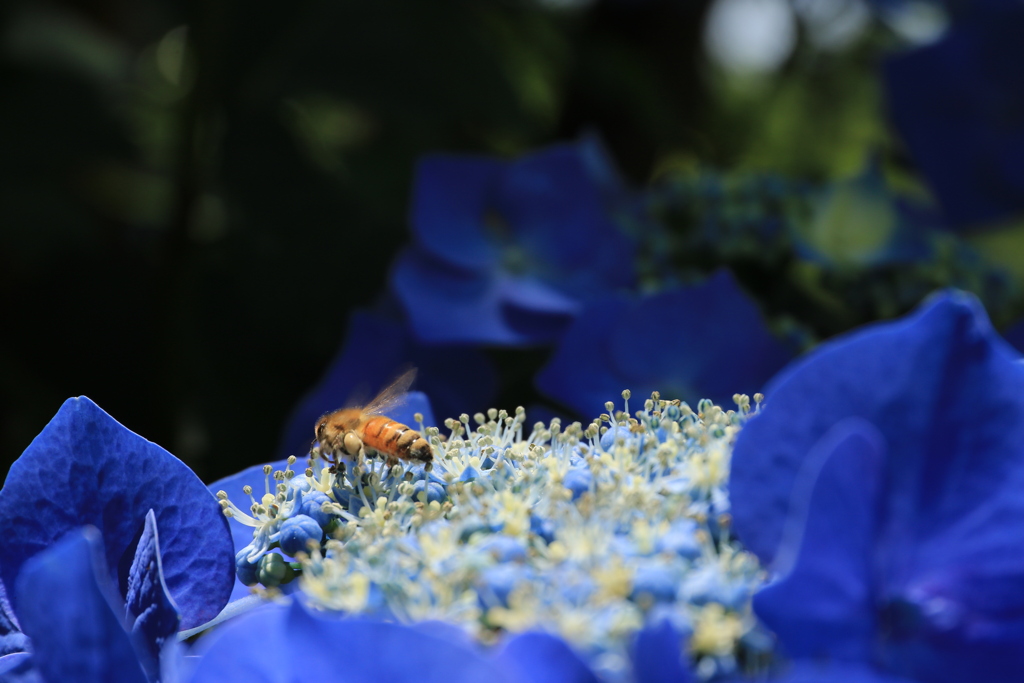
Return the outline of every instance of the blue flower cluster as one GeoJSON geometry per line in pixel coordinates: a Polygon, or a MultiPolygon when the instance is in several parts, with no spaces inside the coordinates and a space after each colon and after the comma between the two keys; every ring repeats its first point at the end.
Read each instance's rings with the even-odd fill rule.
{"type": "Polygon", "coordinates": [[[302,592],[321,608],[406,621],[439,620],[462,627],[465,635],[489,642],[501,633],[541,629],[561,635],[578,649],[605,680],[626,680],[632,635],[647,625],[674,629],[677,641],[692,633],[691,654],[706,675],[734,672],[753,628],[748,599],[763,577],[757,562],[731,541],[726,487],[730,442],[747,415],[749,399],[739,396],[740,410],[726,412],[706,400],[695,414],[687,405],[651,399],[632,418],[624,411],[610,412],[589,426],[537,423],[525,434],[525,412],[492,411],[447,422],[444,441],[436,428],[427,430],[437,457],[433,467],[384,467],[350,461],[336,468],[321,461],[316,448],[305,476],[289,468],[265,474],[267,481],[281,482],[245,513],[218,492],[231,516],[255,527],[251,542],[238,552],[239,575],[265,586],[278,586],[278,576],[266,576],[273,545],[298,559],[302,592]],[[291,530],[299,541],[289,550],[291,530]]]}
{"type": "Polygon", "coordinates": [[[953,291],[934,297],[908,318],[871,326],[824,345],[771,380],[767,398],[736,395],[734,411],[704,400],[694,408],[655,394],[633,413],[612,406],[591,424],[537,423],[527,432],[524,411],[496,411],[444,421],[444,431],[418,423],[435,456],[433,466],[388,466],[368,453],[331,464],[314,448],[302,472],[295,458],[241,473],[221,483],[237,492],[214,494],[171,454],[130,432],[86,398],[70,399],[11,469],[0,495],[3,559],[0,569],[0,681],[283,681],[310,676],[324,680],[606,681],[739,680],[950,683],[963,680],[1016,681],[1024,662],[1024,561],[1018,547],[1024,534],[1024,362],[993,330],[975,298],[953,291]],[[235,575],[256,592],[228,602],[235,575]],[[338,641],[362,654],[338,666],[338,641]],[[181,638],[210,630],[192,646],[181,638]],[[230,499],[249,498],[246,512],[230,499]]]}

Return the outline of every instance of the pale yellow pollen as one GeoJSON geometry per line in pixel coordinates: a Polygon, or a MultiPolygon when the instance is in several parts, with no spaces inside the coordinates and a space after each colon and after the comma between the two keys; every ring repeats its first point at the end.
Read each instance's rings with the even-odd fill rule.
{"type": "Polygon", "coordinates": [[[593,576],[597,585],[596,598],[600,602],[624,599],[631,593],[633,574],[631,569],[623,565],[619,558],[613,558],[606,567],[596,568],[593,572],[593,576]]]}
{"type": "Polygon", "coordinates": [[[742,635],[744,631],[744,625],[739,615],[726,611],[724,607],[717,603],[709,603],[701,608],[694,623],[694,628],[690,643],[690,648],[695,654],[721,656],[728,655],[734,651],[736,642],[742,635]]]}

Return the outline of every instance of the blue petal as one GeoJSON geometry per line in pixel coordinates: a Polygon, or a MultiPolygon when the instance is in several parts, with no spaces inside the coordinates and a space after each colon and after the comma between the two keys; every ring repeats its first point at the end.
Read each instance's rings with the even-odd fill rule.
{"type": "Polygon", "coordinates": [[[31,655],[27,652],[17,652],[0,656],[0,683],[45,683],[38,670],[34,668],[31,655]]]}
{"type": "Polygon", "coordinates": [[[668,619],[662,619],[658,623],[646,626],[636,633],[632,650],[633,671],[635,683],[686,683],[693,680],[692,674],[682,664],[682,646],[683,634],[678,631],[668,619]]]}
{"type": "Polygon", "coordinates": [[[610,342],[612,358],[621,376],[640,379],[651,385],[659,376],[664,376],[669,386],[676,384],[693,389],[697,393],[678,397],[689,400],[707,398],[728,406],[734,393],[753,393],[792,358],[792,353],[769,332],[756,305],[740,288],[730,271],[720,268],[702,285],[679,289],[643,299],[619,320],[610,342]]]}
{"type": "Polygon", "coordinates": [[[576,319],[564,334],[550,361],[535,377],[535,384],[540,392],[583,415],[598,415],[605,411],[604,403],[618,398],[623,389],[629,388],[612,368],[609,341],[617,322],[630,305],[624,297],[615,297],[603,302],[590,306],[576,319]]]}
{"type": "Polygon", "coordinates": [[[555,145],[512,162],[500,180],[495,203],[498,213],[506,220],[518,246],[531,254],[539,277],[578,297],[589,298],[595,294],[628,286],[635,280],[634,245],[614,221],[614,209],[622,200],[623,191],[609,162],[592,142],[555,145]]]}
{"type": "MultiPolygon", "coordinates": [[[[730,486],[734,527],[746,546],[768,564],[773,560],[788,514],[794,480],[811,448],[833,425],[847,417],[860,416],[877,427],[893,452],[921,457],[952,443],[924,437],[939,429],[948,434],[952,426],[972,427],[961,418],[964,407],[975,412],[974,404],[988,405],[992,399],[986,397],[989,380],[1004,384],[1024,372],[1011,361],[1012,350],[996,340],[981,307],[971,295],[950,293],[937,296],[903,320],[872,325],[825,343],[775,377],[765,390],[767,402],[760,414],[751,419],[738,436],[733,455],[730,486]]],[[[987,434],[986,442],[1012,444],[1013,430],[986,426],[987,420],[978,420],[978,426],[987,434]]],[[[1000,413],[1013,409],[1015,401],[1001,408],[1000,413]]]]}
{"type": "Polygon", "coordinates": [[[16,584],[18,613],[25,632],[33,642],[33,663],[45,680],[66,683],[126,683],[146,681],[130,638],[117,614],[124,610],[103,561],[102,540],[94,528],[87,527],[69,532],[64,538],[25,562],[16,584]]]}
{"type": "Polygon", "coordinates": [[[1024,320],[1018,320],[1003,332],[1004,339],[1020,353],[1024,354],[1024,320]]]}
{"type": "Polygon", "coordinates": [[[578,301],[531,277],[520,277],[498,272],[496,276],[502,306],[506,308],[506,315],[518,309],[522,315],[531,314],[538,317],[548,316],[554,319],[567,319],[578,315],[582,308],[578,301]]]}
{"type": "Polygon", "coordinates": [[[475,683],[482,681],[513,683],[495,664],[465,645],[406,626],[362,619],[336,619],[309,612],[296,601],[290,607],[270,606],[245,615],[225,625],[220,633],[213,634],[197,667],[191,683],[220,683],[224,681],[287,683],[296,680],[296,667],[300,667],[302,680],[356,683],[404,682],[415,683],[475,683]],[[301,659],[294,658],[294,652],[302,652],[301,659]],[[267,642],[276,643],[278,647],[267,647],[267,642]]]}
{"type": "Polygon", "coordinates": [[[526,278],[515,278],[495,270],[482,273],[472,273],[456,270],[411,248],[399,255],[391,275],[391,286],[403,304],[417,340],[432,344],[488,344],[512,346],[548,342],[560,335],[570,319],[563,305],[552,306],[556,302],[563,302],[553,291],[540,295],[546,286],[526,278]],[[518,285],[523,286],[523,293],[512,299],[507,296],[518,285]]]}
{"type": "Polygon", "coordinates": [[[576,410],[581,416],[603,413],[605,401],[616,399],[623,389],[629,389],[641,400],[657,389],[665,397],[695,401],[703,397],[727,405],[735,393],[754,393],[793,356],[791,352],[768,331],[755,304],[741,291],[729,271],[719,270],[702,285],[673,290],[635,300],[614,298],[589,307],[569,328],[550,362],[537,376],[536,385],[545,394],[576,410]]]}
{"type": "Polygon", "coordinates": [[[5,519],[7,531],[0,537],[0,577],[8,586],[28,559],[45,549],[70,530],[86,524],[97,525],[103,537],[112,578],[123,588],[137,538],[142,530],[148,510],[153,509],[162,535],[163,568],[167,585],[181,613],[183,629],[206,622],[217,614],[230,595],[234,561],[228,525],[214,497],[186,465],[163,449],[126,429],[84,396],[66,401],[53,419],[12,466],[0,496],[0,519],[5,519]]]}
{"type": "Polygon", "coordinates": [[[412,228],[418,244],[435,257],[467,270],[485,270],[496,264],[498,253],[497,245],[490,240],[485,230],[485,221],[498,179],[507,165],[503,162],[485,157],[457,156],[429,156],[420,161],[417,168],[412,201],[412,228]]]}
{"type": "Polygon", "coordinates": [[[977,301],[965,294],[947,294],[937,297],[904,321],[877,325],[828,344],[779,377],[768,390],[768,405],[739,434],[733,456],[731,487],[735,530],[747,546],[768,562],[775,556],[801,467],[812,447],[833,425],[850,416],[864,418],[880,431],[892,455],[884,460],[885,510],[875,552],[876,597],[885,635],[876,654],[891,672],[936,681],[953,681],[976,676],[990,681],[1015,680],[1007,672],[1024,670],[1024,559],[1018,549],[1024,532],[1024,463],[1019,456],[1024,438],[1024,367],[1013,352],[991,329],[977,301]]]}
{"type": "Polygon", "coordinates": [[[138,544],[128,578],[126,605],[127,615],[135,622],[130,626],[138,641],[148,650],[149,658],[141,658],[148,677],[153,680],[159,677],[159,667],[160,653],[169,639],[177,633],[180,620],[176,607],[167,590],[163,576],[159,538],[154,511],[150,510],[146,515],[145,528],[138,544]]]}
{"type": "Polygon", "coordinates": [[[599,683],[598,678],[576,653],[560,638],[541,632],[528,632],[511,637],[494,657],[496,664],[512,678],[522,683],[599,683]]]}
{"type": "Polygon", "coordinates": [[[779,636],[786,654],[798,659],[870,661],[876,627],[871,580],[879,512],[884,444],[874,427],[858,418],[848,418],[831,429],[807,456],[795,487],[792,513],[776,563],[783,577],[754,596],[755,613],[779,636]]]}
{"type": "Polygon", "coordinates": [[[27,638],[21,631],[6,591],[4,584],[0,581],[0,656],[6,656],[11,654],[23,652],[29,649],[29,643],[27,638]]]}
{"type": "Polygon", "coordinates": [[[790,671],[780,678],[771,679],[771,683],[916,683],[908,679],[884,673],[870,666],[862,664],[840,663],[796,662],[790,671]]]}
{"type": "MultiPolygon", "coordinates": [[[[282,604],[269,603],[230,620],[200,640],[195,649],[198,657],[189,683],[291,683],[296,680],[297,667],[301,667],[303,680],[316,680],[305,676],[307,659],[306,654],[327,647],[324,640],[318,638],[302,644],[296,651],[304,654],[297,661],[289,645],[289,634],[285,627],[285,620],[290,608],[282,604]]],[[[338,679],[336,671],[334,676],[323,680],[338,679]]],[[[344,661],[338,661],[337,666],[344,667],[344,661]]]]}

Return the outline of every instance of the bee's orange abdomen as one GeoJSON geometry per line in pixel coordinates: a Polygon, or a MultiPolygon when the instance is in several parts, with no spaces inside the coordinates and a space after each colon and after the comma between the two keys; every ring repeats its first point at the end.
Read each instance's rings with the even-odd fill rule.
{"type": "Polygon", "coordinates": [[[384,416],[375,416],[368,419],[362,426],[362,439],[365,445],[379,452],[397,459],[430,461],[432,457],[428,444],[416,431],[405,425],[384,416]]]}

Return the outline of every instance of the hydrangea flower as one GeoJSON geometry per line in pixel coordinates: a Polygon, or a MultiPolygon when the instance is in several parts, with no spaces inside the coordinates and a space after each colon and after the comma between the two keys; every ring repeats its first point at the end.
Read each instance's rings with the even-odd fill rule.
{"type": "MultiPolygon", "coordinates": [[[[263,570],[268,558],[281,557],[286,526],[309,527],[304,551],[276,561],[298,576],[302,592],[316,607],[341,613],[412,622],[441,620],[489,643],[501,632],[520,633],[543,628],[568,640],[602,679],[616,682],[629,675],[634,636],[646,627],[670,629],[675,639],[675,671],[684,669],[679,659],[682,641],[692,633],[690,653],[706,676],[735,672],[748,635],[756,630],[749,611],[749,597],[762,579],[759,565],[730,540],[726,490],[730,443],[750,408],[749,399],[740,396],[740,411],[726,411],[704,400],[697,415],[686,406],[653,398],[633,417],[608,405],[609,415],[585,428],[576,422],[563,429],[559,420],[525,429],[525,411],[492,411],[445,422],[445,440],[437,428],[423,429],[436,455],[431,466],[400,464],[390,468],[369,454],[329,466],[314,447],[304,472],[290,459],[282,470],[269,473],[245,512],[235,492],[218,494],[226,511],[256,529],[238,555],[241,578],[275,588],[278,580],[263,570]],[[321,515],[315,528],[309,500],[321,515]]],[[[654,648],[644,635],[634,647],[654,648]]]]}
{"type": "MultiPolygon", "coordinates": [[[[443,415],[456,414],[488,405],[494,396],[497,383],[495,369],[481,350],[457,346],[428,346],[416,342],[406,323],[381,311],[357,310],[350,316],[345,343],[331,363],[320,382],[299,402],[287,421],[278,453],[282,459],[290,455],[303,456],[309,451],[314,421],[326,412],[340,407],[363,392],[367,394],[387,385],[403,368],[411,365],[418,370],[416,388],[430,396],[431,404],[443,415]]],[[[392,417],[413,425],[413,413],[423,412],[427,426],[435,426],[432,412],[418,398],[399,408],[401,414],[392,417]]]]}
{"type": "MultiPolygon", "coordinates": [[[[181,627],[187,629],[204,623],[215,617],[228,599],[232,583],[232,546],[226,520],[208,489],[185,464],[160,447],[127,430],[86,397],[69,399],[10,469],[0,495],[0,519],[4,520],[4,533],[0,535],[0,581],[10,590],[26,562],[72,531],[88,524],[97,528],[102,537],[108,574],[125,599],[130,593],[128,578],[150,510],[160,531],[162,572],[169,592],[181,616],[181,627]]],[[[11,595],[15,616],[25,608],[18,595],[11,595]]]]}
{"type": "Polygon", "coordinates": [[[516,345],[547,342],[556,338],[585,301],[632,284],[635,279],[634,246],[621,225],[635,218],[635,202],[628,196],[596,141],[587,137],[578,143],[557,145],[510,162],[485,157],[433,156],[421,161],[416,174],[411,222],[416,245],[399,256],[391,276],[391,286],[407,310],[415,336],[423,342],[516,345]]]}
{"type": "Polygon", "coordinates": [[[654,390],[691,401],[707,397],[720,404],[729,401],[734,394],[755,391],[793,357],[791,353],[766,327],[757,306],[741,290],[729,270],[718,270],[701,285],[679,288],[639,298],[618,297],[590,306],[569,328],[547,366],[537,376],[536,383],[541,392],[583,415],[599,413],[606,398],[625,387],[643,396],[654,390]]]}
{"type": "Polygon", "coordinates": [[[936,296],[907,319],[872,326],[825,344],[771,382],[765,409],[748,423],[737,439],[730,482],[735,530],[742,541],[780,576],[754,598],[756,613],[779,635],[783,648],[802,665],[826,662],[832,667],[815,680],[843,680],[851,667],[861,671],[859,681],[903,676],[924,683],[971,680],[1016,681],[1024,667],[1024,560],[1019,548],[1024,529],[1024,366],[1017,355],[991,328],[979,303],[970,295],[954,292],[936,296]]]}
{"type": "Polygon", "coordinates": [[[966,3],[945,35],[935,43],[892,57],[885,65],[884,78],[890,113],[895,125],[952,225],[963,227],[1004,219],[1024,210],[1024,76],[1018,67],[1024,54],[1019,37],[1024,29],[1024,8],[1017,2],[986,1],[966,3]]]}

